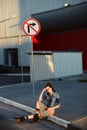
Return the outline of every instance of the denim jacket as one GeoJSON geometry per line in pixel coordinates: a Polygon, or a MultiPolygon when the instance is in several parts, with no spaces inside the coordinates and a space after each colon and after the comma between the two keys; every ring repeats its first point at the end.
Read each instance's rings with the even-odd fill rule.
{"type": "Polygon", "coordinates": [[[52,107],[59,104],[60,102],[60,97],[58,93],[57,92],[53,92],[53,95],[48,95],[50,94],[46,93],[43,95],[43,101],[46,101],[44,103],[48,108],[51,107],[52,107]]]}

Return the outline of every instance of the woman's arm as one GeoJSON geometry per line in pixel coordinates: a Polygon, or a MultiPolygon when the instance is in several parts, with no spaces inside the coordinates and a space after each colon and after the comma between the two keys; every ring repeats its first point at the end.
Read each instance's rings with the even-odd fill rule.
{"type": "Polygon", "coordinates": [[[40,103],[42,100],[43,93],[48,89],[44,88],[40,94],[39,99],[40,103]]]}
{"type": "Polygon", "coordinates": [[[47,110],[50,116],[53,115],[54,115],[53,109],[54,110],[58,108],[60,108],[61,104],[59,104],[55,106],[50,108],[47,108],[47,110]]]}
{"type": "Polygon", "coordinates": [[[59,104],[51,108],[54,109],[60,108],[61,104],[59,102],[59,104]]]}

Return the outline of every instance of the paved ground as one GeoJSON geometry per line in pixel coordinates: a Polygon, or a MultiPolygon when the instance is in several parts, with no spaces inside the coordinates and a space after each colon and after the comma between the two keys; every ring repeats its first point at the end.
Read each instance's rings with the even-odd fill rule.
{"type": "MultiPolygon", "coordinates": [[[[22,78],[21,74],[1,74],[0,77],[0,86],[13,84],[20,83],[22,82],[22,78]]],[[[30,75],[26,74],[23,76],[23,82],[30,82],[30,75]]]]}
{"type": "MultiPolygon", "coordinates": [[[[87,75],[83,76],[75,77],[68,78],[65,78],[61,80],[51,80],[50,82],[54,87],[57,92],[59,92],[61,99],[61,107],[58,111],[57,109],[56,112],[55,116],[57,117],[73,123],[75,124],[77,119],[82,122],[81,119],[85,118],[87,115],[87,101],[86,103],[87,95],[87,82],[79,82],[79,79],[83,79],[86,78],[87,75]]],[[[23,104],[30,107],[35,108],[35,103],[38,98],[40,92],[44,86],[47,82],[48,81],[40,81],[35,83],[33,87],[31,82],[30,82],[19,84],[9,85],[1,86],[0,89],[0,96],[13,101],[18,102],[18,103],[23,104]]],[[[84,120],[81,126],[87,129],[87,123],[85,125],[84,122],[84,120]]],[[[77,126],[80,126],[80,124],[82,123],[77,123],[77,126]]],[[[85,121],[87,122],[87,121],[87,117],[85,121]]]]}
{"type": "Polygon", "coordinates": [[[37,123],[35,123],[33,124],[28,121],[24,121],[23,124],[19,124],[14,121],[13,117],[17,116],[28,115],[29,113],[25,111],[18,109],[12,106],[10,106],[6,104],[4,104],[0,102],[0,130],[65,130],[65,128],[59,126],[49,121],[45,120],[40,121],[37,123]]]}

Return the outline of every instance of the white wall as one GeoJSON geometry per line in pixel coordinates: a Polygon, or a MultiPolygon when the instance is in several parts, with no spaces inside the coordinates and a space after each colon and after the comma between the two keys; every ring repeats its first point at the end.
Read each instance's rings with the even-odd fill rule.
{"type": "Polygon", "coordinates": [[[32,62],[32,57],[31,55],[31,60],[30,64],[31,62],[30,67],[31,77],[31,81],[35,80],[33,81],[48,79],[54,78],[53,77],[54,68],[52,60],[52,55],[33,55],[33,65],[32,62]]]}
{"type": "MultiPolygon", "coordinates": [[[[18,35],[22,35],[24,40],[23,43],[23,53],[28,50],[29,51],[30,51],[30,47],[31,41],[29,40],[28,42],[29,37],[27,35],[25,39],[25,35],[22,29],[22,26],[25,20],[31,17],[32,14],[40,13],[42,12],[51,10],[61,8],[65,5],[63,4],[67,1],[63,0],[62,1],[60,0],[0,0],[0,61],[1,59],[0,63],[3,64],[4,62],[3,56],[2,54],[4,49],[7,48],[18,48],[18,53],[19,65],[21,65],[20,58],[20,47],[18,45],[18,35]],[[15,18],[12,16],[16,15],[17,17],[15,18]]],[[[71,4],[77,4],[81,2],[87,1],[87,0],[66,0],[71,4]]],[[[24,53],[23,55],[23,63],[24,65],[28,65],[29,63],[25,57],[26,57],[24,53]]]]}
{"type": "Polygon", "coordinates": [[[0,39],[0,64],[4,65],[4,49],[11,48],[9,49],[13,48],[17,48],[18,50],[18,64],[20,67],[21,63],[21,58],[23,62],[22,65],[25,66],[29,66],[30,64],[30,59],[29,55],[28,55],[24,52],[31,50],[31,46],[30,37],[26,36],[23,36],[22,39],[22,47],[20,47],[18,37],[13,37],[4,39],[0,39]],[[21,48],[22,50],[22,56],[21,53],[21,48]]]}
{"type": "Polygon", "coordinates": [[[87,0],[31,0],[31,13],[34,14],[41,12],[43,12],[56,9],[63,8],[65,3],[70,3],[68,4],[73,5],[78,4],[82,2],[87,2],[87,0]]]}
{"type": "Polygon", "coordinates": [[[80,52],[60,52],[58,53],[53,53],[53,57],[54,69],[55,67],[54,72],[54,76],[55,78],[69,76],[73,75],[82,74],[83,73],[82,68],[82,53],[80,52]]]}
{"type": "Polygon", "coordinates": [[[20,34],[24,34],[22,30],[22,25],[25,20],[31,17],[32,14],[40,13],[46,11],[55,10],[53,9],[63,8],[65,3],[67,2],[72,5],[77,4],[81,2],[86,2],[87,0],[66,0],[68,1],[64,0],[0,0],[0,38],[4,38],[14,36],[18,36],[20,34]],[[14,15],[18,16],[15,18],[13,18],[14,15]]]}
{"type": "Polygon", "coordinates": [[[57,78],[63,77],[76,75],[81,74],[83,73],[82,66],[82,53],[80,52],[53,52],[52,55],[34,55],[33,58],[33,67],[32,64],[32,56],[31,59],[31,69],[30,71],[32,75],[31,76],[31,81],[44,80],[48,79],[57,78]]]}

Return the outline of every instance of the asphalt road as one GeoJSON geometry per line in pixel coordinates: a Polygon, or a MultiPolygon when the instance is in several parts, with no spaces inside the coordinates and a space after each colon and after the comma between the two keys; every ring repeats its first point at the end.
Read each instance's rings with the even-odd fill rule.
{"type": "Polygon", "coordinates": [[[16,116],[18,117],[21,116],[30,114],[25,111],[23,111],[12,106],[6,105],[8,104],[4,104],[0,102],[0,130],[33,130],[31,129],[36,130],[65,130],[65,128],[59,126],[52,122],[46,120],[42,120],[38,122],[40,123],[35,123],[33,124],[28,121],[23,122],[23,124],[19,124],[14,121],[13,117],[16,116]]]}

